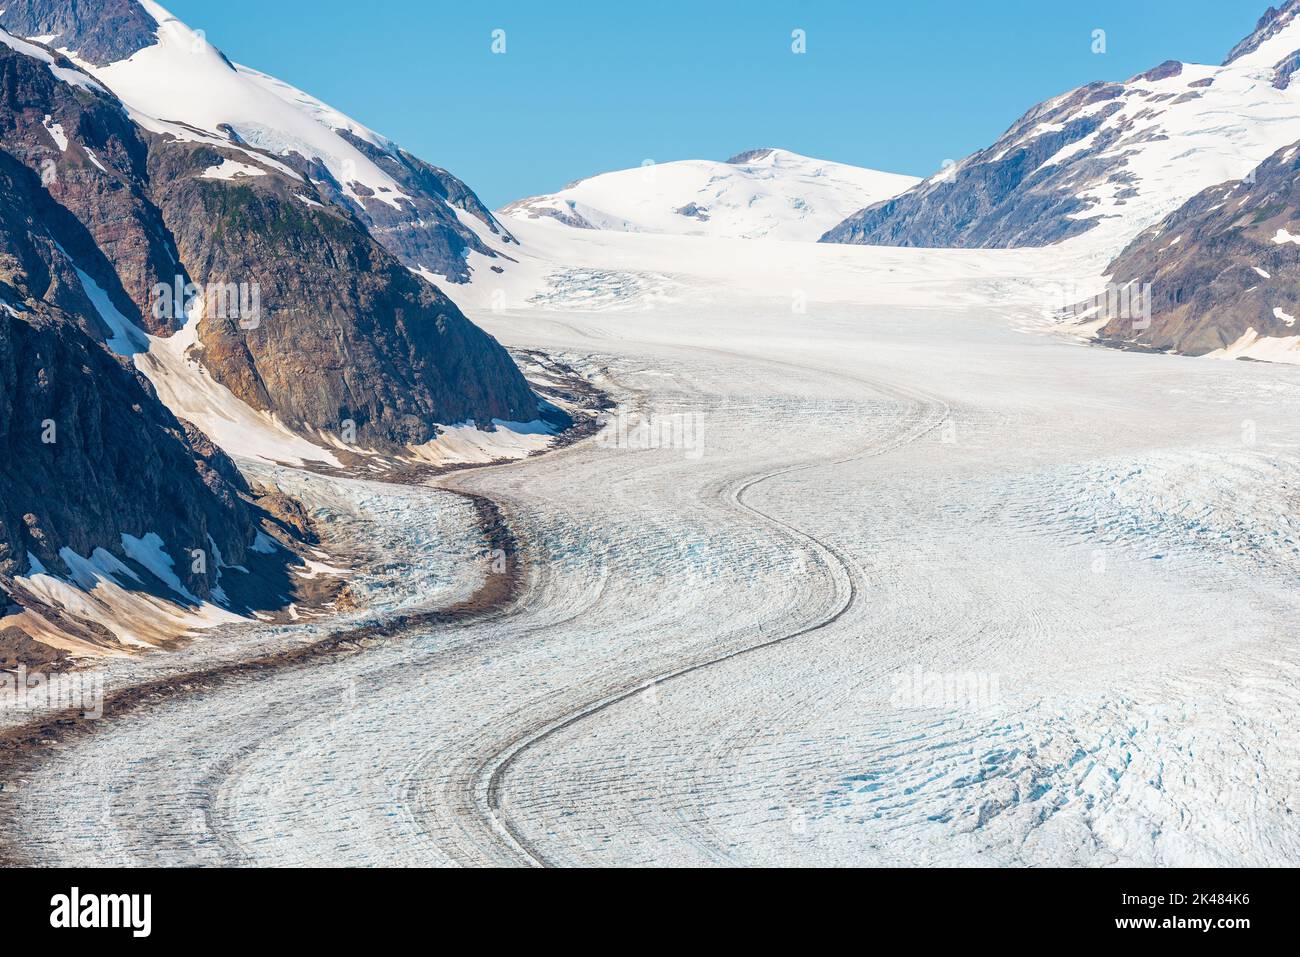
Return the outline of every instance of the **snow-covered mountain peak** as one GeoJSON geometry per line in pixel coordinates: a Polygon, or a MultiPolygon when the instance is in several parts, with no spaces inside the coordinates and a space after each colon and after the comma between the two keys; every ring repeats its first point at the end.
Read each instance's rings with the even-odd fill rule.
{"type": "Polygon", "coordinates": [[[730,158],[725,162],[734,165],[755,165],[771,158],[777,153],[786,152],[772,148],[760,148],[742,152],[730,158]]]}
{"type": "Polygon", "coordinates": [[[1224,62],[1224,66],[1267,68],[1275,66],[1300,49],[1300,0],[1288,0],[1279,7],[1270,7],[1260,19],[1254,32],[1239,43],[1231,50],[1224,62]]]}
{"type": "Polygon", "coordinates": [[[597,175],[572,183],[559,192],[518,201],[502,209],[502,215],[519,219],[549,218],[574,228],[754,239],[761,238],[810,241],[861,206],[894,196],[915,184],[918,179],[811,158],[783,149],[763,148],[740,153],[726,161],[688,160],[656,164],[648,161],[640,167],[597,175]]]}
{"type": "Polygon", "coordinates": [[[420,275],[456,283],[468,281],[472,268],[468,254],[499,258],[491,246],[516,243],[467,186],[447,171],[420,160],[391,141],[307,93],[262,72],[232,62],[204,36],[153,0],[24,0],[0,9],[0,28],[57,51],[113,92],[138,126],[154,134],[245,154],[250,162],[310,182],[327,201],[356,213],[382,244],[420,275]]]}
{"type": "Polygon", "coordinates": [[[1066,92],[1031,109],[994,143],[894,200],[865,208],[826,234],[826,241],[884,245],[1013,247],[1046,245],[1086,234],[1101,258],[1110,258],[1137,235],[1206,187],[1243,177],[1278,148],[1300,139],[1300,83],[1291,82],[1300,65],[1300,0],[1292,0],[1264,16],[1255,32],[1235,47],[1224,65],[1214,66],[1170,60],[1123,83],[1098,82],[1066,92]]]}
{"type": "MultiPolygon", "coordinates": [[[[186,126],[226,139],[232,130],[244,143],[274,155],[298,154],[305,160],[319,160],[339,184],[344,194],[362,206],[364,195],[396,207],[404,193],[393,177],[321,120],[342,117],[313,99],[314,109],[303,110],[281,96],[272,79],[254,71],[241,71],[207,40],[202,32],[194,30],[152,0],[137,0],[158,25],[155,43],[122,60],[101,67],[82,63],[134,110],[168,126],[161,130],[181,138],[195,138],[186,126]]],[[[349,129],[360,126],[349,122],[340,126],[349,129]]]]}

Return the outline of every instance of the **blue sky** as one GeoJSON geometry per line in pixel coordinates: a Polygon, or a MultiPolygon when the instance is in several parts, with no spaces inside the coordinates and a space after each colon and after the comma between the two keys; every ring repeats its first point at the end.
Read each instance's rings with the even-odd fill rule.
{"type": "Polygon", "coordinates": [[[724,158],[747,149],[770,145],[866,167],[924,175],[989,143],[1035,102],[1091,80],[1126,78],[1168,59],[1218,63],[1268,6],[1265,0],[825,0],[679,2],[416,0],[162,0],[163,4],[235,59],[290,81],[462,178],[492,207],[606,170],[686,158],[724,158]],[[806,30],[807,53],[791,53],[791,31],[806,30]],[[506,54],[492,54],[492,31],[505,30],[506,54]],[[1092,53],[1092,33],[1106,30],[1106,54],[1092,53]]]}

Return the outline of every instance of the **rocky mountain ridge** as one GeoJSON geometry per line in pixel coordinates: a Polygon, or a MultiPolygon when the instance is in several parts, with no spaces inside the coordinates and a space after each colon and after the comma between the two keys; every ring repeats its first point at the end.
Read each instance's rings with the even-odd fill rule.
{"type": "Polygon", "coordinates": [[[1300,4],[1290,1],[1264,15],[1253,34],[1237,44],[1221,67],[1168,61],[1123,83],[1098,81],[1034,106],[991,146],[944,168],[904,194],[866,207],[825,233],[821,241],[896,246],[977,248],[1043,246],[1088,235],[1091,243],[1113,255],[1134,237],[1206,187],[1242,176],[1279,148],[1300,138],[1300,91],[1290,83],[1300,49],[1300,4]]]}
{"type": "Polygon", "coordinates": [[[195,47],[195,62],[282,106],[288,144],[339,143],[361,170],[350,179],[338,158],[276,148],[275,131],[215,121],[207,100],[196,104],[194,125],[177,111],[161,120],[117,94],[116,84],[132,89],[130,71],[117,70],[184,36],[156,4],[123,0],[30,0],[0,10],[0,25],[33,34],[28,40],[0,28],[0,564],[0,663],[122,647],[121,634],[144,645],[289,600],[299,586],[285,570],[295,557],[268,539],[267,490],[251,489],[229,457],[187,418],[231,425],[220,437],[243,442],[250,428],[261,445],[243,452],[274,461],[332,461],[332,454],[401,455],[459,423],[532,422],[540,403],[503,347],[471,323],[431,281],[437,265],[463,278],[480,229],[500,244],[514,241],[460,181],[345,120],[276,80],[236,67],[209,46],[195,47]],[[392,196],[365,183],[381,176],[392,196]]]}
{"type": "Polygon", "coordinates": [[[1223,183],[1203,191],[1156,225],[1140,234],[1110,265],[1108,272],[1115,286],[1149,288],[1150,320],[1137,324],[1112,315],[1096,334],[1106,344],[1198,355],[1214,355],[1300,362],[1300,217],[1300,146],[1298,142],[1278,151],[1243,180],[1223,183]]]}

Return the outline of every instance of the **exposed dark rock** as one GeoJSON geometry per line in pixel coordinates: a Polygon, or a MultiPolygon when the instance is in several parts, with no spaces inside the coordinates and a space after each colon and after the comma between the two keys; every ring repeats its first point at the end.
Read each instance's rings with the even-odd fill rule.
{"type": "MultiPolygon", "coordinates": [[[[1224,109],[1222,100],[1203,92],[1213,85],[1213,76],[1194,81],[1184,90],[1176,89],[1186,65],[1172,59],[1131,79],[1127,84],[1094,83],[1035,107],[992,145],[899,196],[858,212],[824,235],[822,241],[917,247],[1009,247],[1049,245],[1098,227],[1106,218],[1120,216],[1122,224],[1135,219],[1134,232],[1168,209],[1158,190],[1143,195],[1137,182],[1126,197],[1116,197],[1115,206],[1137,208],[1121,214],[1102,206],[1111,198],[1098,188],[1113,174],[1123,172],[1145,144],[1169,138],[1169,131],[1185,125],[1173,120],[1162,129],[1164,111],[1177,109],[1183,117],[1202,109],[1214,114],[1224,109]],[[1108,100],[1116,101],[1095,112],[1091,105],[1108,100]],[[1081,143],[1080,147],[1053,158],[1062,148],[1081,143]],[[1165,83],[1170,89],[1151,89],[1155,83],[1165,83]]],[[[1289,0],[1279,9],[1272,9],[1260,20],[1257,30],[1233,49],[1226,64],[1256,51],[1293,21],[1300,8],[1300,0],[1289,0]]],[[[1299,62],[1299,51],[1276,65],[1271,82],[1286,89],[1299,62]]],[[[1196,175],[1197,165],[1188,160],[1189,175],[1196,175]]],[[[1189,143],[1189,155],[1198,148],[1189,143]]]]}
{"type": "Polygon", "coordinates": [[[1201,355],[1235,343],[1252,328],[1260,338],[1300,336],[1300,325],[1283,317],[1300,315],[1300,245],[1287,241],[1275,242],[1281,229],[1300,235],[1300,144],[1280,150],[1254,171],[1250,180],[1222,184],[1203,191],[1155,226],[1138,236],[1107,269],[1117,286],[1139,283],[1151,285],[1151,323],[1147,329],[1135,329],[1132,322],[1113,318],[1097,335],[1108,343],[1201,355]]]}
{"type": "Polygon", "coordinates": [[[174,243],[148,194],[146,141],[113,97],[58,80],[43,63],[0,44],[0,143],[39,177],[39,185],[60,207],[46,212],[80,224],[80,228],[65,228],[62,240],[83,269],[87,270],[125,316],[149,331],[164,334],[175,328],[173,321],[157,318],[145,307],[157,282],[171,283],[184,270],[173,257],[174,243]],[[64,149],[51,130],[60,130],[67,143],[64,149]]]}
{"type": "MultiPolygon", "coordinates": [[[[408,266],[427,269],[453,283],[468,282],[471,272],[465,258],[471,250],[491,259],[500,255],[455,216],[454,207],[480,220],[486,230],[508,245],[517,241],[483,205],[470,188],[447,171],[427,163],[390,143],[381,147],[343,128],[333,131],[365,154],[396,181],[406,196],[396,208],[359,183],[338,184],[318,160],[294,154],[279,158],[315,181],[328,202],[344,205],[356,213],[375,238],[408,266]],[[349,185],[358,202],[345,194],[344,185],[349,185]]],[[[22,0],[0,15],[0,23],[17,36],[34,37],[57,34],[51,45],[72,49],[88,62],[100,67],[124,59],[157,42],[158,23],[134,0],[22,0]]],[[[236,130],[226,123],[217,126],[236,145],[246,145],[236,130]]],[[[123,282],[130,290],[132,277],[123,275],[123,282]]],[[[236,69],[224,55],[217,51],[232,71],[236,69]]],[[[183,117],[161,118],[183,124],[183,117]]]]}
{"type": "Polygon", "coordinates": [[[397,181],[408,198],[400,201],[401,210],[377,199],[365,202],[359,216],[375,238],[405,264],[413,268],[423,267],[454,282],[468,282],[471,273],[465,259],[470,250],[494,259],[498,255],[456,217],[449,207],[457,208],[480,220],[488,230],[507,245],[518,242],[481,202],[475,193],[460,180],[445,170],[427,163],[399,148],[383,150],[345,130],[338,133],[397,181]]]}
{"type": "Polygon", "coordinates": [[[543,197],[529,197],[511,203],[501,211],[505,216],[520,210],[525,212],[531,220],[543,217],[553,218],[564,225],[574,228],[593,230],[597,227],[576,211],[576,205],[571,201],[567,201],[563,209],[533,204],[543,197]]]}
{"type": "Polygon", "coordinates": [[[121,536],[159,535],[172,556],[187,588],[201,598],[209,594],[216,575],[215,560],[200,574],[190,573],[190,550],[208,551],[213,541],[228,562],[241,563],[256,532],[251,513],[239,497],[248,491],[230,461],[216,449],[194,450],[181,424],[160,404],[146,380],[88,336],[66,308],[84,303],[71,267],[31,201],[31,172],[0,152],[0,576],[11,578],[28,572],[28,552],[55,573],[68,573],[58,551],[65,547],[84,557],[100,547],[124,559],[121,536]]]}
{"type": "Polygon", "coordinates": [[[10,627],[0,629],[0,671],[9,671],[21,665],[31,668],[50,669],[58,669],[69,657],[67,652],[36,641],[18,628],[10,627]]]}
{"type": "Polygon", "coordinates": [[[1155,82],[1177,76],[1182,74],[1184,64],[1176,60],[1168,60],[1156,67],[1132,78],[1129,82],[1141,80],[1155,82]]]}
{"type": "Polygon", "coordinates": [[[732,165],[748,165],[759,161],[770,155],[775,150],[772,148],[760,148],[742,152],[730,158],[725,162],[732,165]]]}
{"type": "MultiPolygon", "coordinates": [[[[360,446],[389,448],[434,438],[437,422],[535,419],[539,403],[504,349],[466,319],[444,295],[402,263],[466,279],[468,251],[495,255],[451,210],[477,218],[504,243],[515,242],[460,180],[395,148],[382,149],[341,132],[388,172],[408,196],[398,211],[353,183],[361,204],[345,198],[319,162],[290,158],[305,175],[291,175],[225,125],[225,145],[199,130],[197,143],[137,128],[117,98],[56,52],[56,66],[82,75],[66,83],[41,59],[0,44],[0,618],[0,666],[17,661],[58,666],[61,657],[10,623],[31,615],[83,645],[116,647],[111,631],[41,599],[20,581],[38,565],[66,579],[72,558],[106,550],[139,576],[141,586],[176,602],[181,596],[129,555],[122,538],[157,535],[183,587],[200,600],[216,595],[235,612],[279,607],[289,601],[346,606],[343,581],[296,581],[287,571],[291,551],[252,547],[260,526],[284,544],[319,541],[302,506],[272,489],[250,490],[233,462],[193,425],[176,420],[128,358],[113,354],[104,343],[110,332],[93,300],[102,293],[127,320],[163,337],[180,327],[184,314],[156,308],[155,286],[196,281],[210,287],[194,356],[240,398],[309,434],[324,428],[346,439],[349,420],[360,446]],[[213,311],[214,292],[232,282],[256,289],[256,315],[213,311]],[[226,180],[204,174],[227,160],[265,168],[265,173],[226,180]]],[[[0,23],[18,35],[57,34],[50,46],[74,48],[88,63],[111,63],[154,43],[156,24],[133,0],[21,0],[9,3],[0,23]]]]}
{"type": "Polygon", "coordinates": [[[435,423],[535,419],[537,400],[503,348],[466,319],[438,289],[413,274],[371,236],[357,217],[324,201],[311,185],[276,172],[234,180],[202,179],[202,172],[223,159],[212,147],[159,139],[151,146],[149,177],[166,225],[192,278],[201,285],[240,283],[259,288],[261,313],[255,328],[244,328],[239,318],[208,315],[199,326],[202,361],[215,378],[252,407],[273,411],[292,427],[340,435],[352,421],[360,443],[369,447],[424,443],[436,435],[435,423]]]}
{"type": "Polygon", "coordinates": [[[313,521],[301,503],[276,488],[259,484],[252,487],[258,505],[274,523],[278,525],[294,540],[314,545],[321,543],[313,521]]]}
{"type": "MultiPolygon", "coordinates": [[[[1036,107],[1023,117],[994,145],[894,198],[876,204],[852,216],[823,236],[823,242],[908,246],[1012,247],[1045,245],[1087,231],[1093,223],[1073,216],[1089,208],[1071,189],[1062,188],[1058,167],[1044,165],[1057,151],[1096,132],[1120,104],[1107,105],[1084,116],[1077,115],[1083,106],[1117,98],[1124,88],[1118,84],[1092,84],[1056,101],[1036,107]]],[[[1075,171],[1071,178],[1080,178],[1100,171],[1086,166],[1075,171]]],[[[1103,148],[1118,132],[1098,135],[1098,148],[1103,148]]]]}
{"type": "Polygon", "coordinates": [[[25,37],[54,36],[51,46],[75,51],[81,60],[100,66],[125,59],[154,42],[158,25],[135,0],[7,0],[0,15],[0,25],[10,33],[25,37]]]}
{"type": "Polygon", "coordinates": [[[1300,0],[1288,0],[1278,7],[1270,6],[1257,23],[1255,31],[1232,48],[1223,64],[1230,64],[1239,58],[1255,51],[1265,42],[1273,37],[1290,23],[1300,9],[1300,0]]]}
{"type": "Polygon", "coordinates": [[[677,214],[689,218],[693,218],[706,223],[709,219],[708,209],[692,202],[673,211],[677,214]]]}
{"type": "MultiPolygon", "coordinates": [[[[255,164],[257,152],[224,150],[138,130],[110,95],[59,81],[42,62],[0,45],[0,128],[6,144],[32,173],[28,181],[41,218],[57,224],[58,240],[130,321],[162,336],[180,326],[181,311],[157,308],[154,287],[193,280],[203,285],[234,283],[257,289],[265,321],[255,330],[211,314],[200,326],[201,360],[218,381],[255,408],[277,412],[290,426],[339,434],[351,421],[360,440],[377,447],[426,441],[436,435],[435,422],[532,420],[537,403],[503,348],[467,321],[444,295],[413,274],[371,237],[377,215],[364,216],[353,203],[334,205],[310,183],[275,172],[233,181],[203,178],[204,171],[228,159],[255,164]],[[59,129],[67,148],[50,130],[59,129]]],[[[438,196],[423,202],[426,229],[386,234],[390,245],[413,244],[464,267],[464,250],[481,247],[478,237],[452,217],[442,199],[495,223],[468,188],[447,173],[407,156],[402,167],[390,160],[385,169],[403,176],[411,193],[438,196]],[[438,215],[452,221],[433,228],[438,215]]],[[[90,336],[104,335],[75,277],[57,288],[71,290],[60,307],[83,321],[90,336]]],[[[376,199],[368,207],[398,212],[376,199]]]]}
{"type": "Polygon", "coordinates": [[[1300,51],[1291,54],[1276,65],[1274,75],[1273,86],[1278,89],[1285,89],[1289,87],[1296,70],[1300,68],[1300,51]]]}

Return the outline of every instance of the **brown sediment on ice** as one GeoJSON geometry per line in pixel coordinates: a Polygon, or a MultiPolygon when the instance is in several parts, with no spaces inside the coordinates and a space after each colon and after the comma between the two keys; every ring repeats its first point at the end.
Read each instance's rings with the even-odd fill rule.
{"type": "MultiPolygon", "coordinates": [[[[115,608],[115,621],[126,630],[116,629],[112,621],[87,619],[8,578],[0,580],[0,627],[0,670],[23,665],[48,673],[75,670],[86,662],[111,657],[131,657],[152,651],[173,652],[188,646],[209,628],[163,582],[155,580],[150,571],[126,559],[142,584],[99,596],[96,605],[115,608]]],[[[324,538],[301,503],[274,487],[252,482],[242,498],[257,517],[260,530],[281,547],[265,554],[250,549],[239,567],[230,570],[220,582],[226,593],[224,611],[269,625],[322,620],[360,608],[345,579],[331,575],[305,576],[294,574],[300,562],[310,562],[318,547],[326,547],[332,560],[356,567],[369,559],[355,551],[338,552],[336,543],[322,544],[324,538]]],[[[573,444],[600,430],[599,414],[612,406],[607,396],[570,363],[542,352],[528,349],[515,354],[534,371],[533,389],[550,403],[556,426],[565,426],[548,444],[524,457],[538,456],[573,444]]],[[[368,471],[374,464],[368,456],[339,451],[342,469],[314,463],[302,469],[333,477],[358,478],[392,484],[423,486],[440,475],[521,460],[507,457],[490,461],[443,463],[381,458],[386,464],[382,471],[368,471]]]]}
{"type": "MultiPolygon", "coordinates": [[[[344,628],[317,641],[252,658],[159,678],[104,695],[104,719],[90,721],[74,710],[47,715],[26,724],[0,730],[0,790],[4,790],[40,761],[49,749],[65,745],[78,737],[93,734],[111,724],[111,719],[181,696],[210,691],[233,679],[257,677],[282,668],[314,664],[359,653],[383,641],[398,639],[425,628],[464,624],[503,612],[518,598],[524,578],[522,553],[516,538],[496,503],[477,493],[446,490],[471,501],[483,538],[483,558],[505,563],[502,571],[489,571],[482,585],[467,599],[436,610],[400,612],[382,622],[344,628]]],[[[0,867],[32,866],[9,842],[10,823],[0,826],[0,867]]]]}
{"type": "MultiPolygon", "coordinates": [[[[0,671],[22,666],[52,674],[77,669],[87,662],[113,657],[130,657],[154,651],[173,651],[190,645],[205,629],[198,603],[185,600],[143,565],[128,557],[121,560],[137,581],[119,586],[112,579],[84,591],[87,604],[78,610],[21,578],[0,577],[0,671]]],[[[285,624],[295,620],[327,617],[356,608],[345,580],[328,576],[305,577],[297,574],[320,544],[320,537],[303,505],[278,490],[254,485],[240,496],[256,520],[256,530],[280,547],[264,552],[250,548],[238,566],[222,566],[227,574],[217,579],[225,591],[224,612],[269,624],[285,624]]]]}
{"type": "Polygon", "coordinates": [[[337,467],[316,460],[297,467],[315,474],[401,484],[421,485],[438,476],[478,468],[505,465],[548,454],[574,444],[597,433],[601,427],[601,414],[613,409],[615,404],[608,394],[594,384],[572,364],[540,350],[516,349],[510,352],[522,366],[527,366],[532,372],[528,382],[535,393],[545,399],[568,420],[544,448],[534,449],[525,455],[478,461],[435,462],[398,454],[378,455],[331,447],[330,452],[342,467],[337,467]],[[374,471],[377,462],[383,467],[374,471]]]}
{"type": "MultiPolygon", "coordinates": [[[[179,696],[210,691],[233,679],[254,677],[287,667],[306,666],[356,654],[383,641],[399,639],[425,628],[465,624],[504,613],[519,598],[525,578],[526,556],[497,502],[479,493],[444,487],[440,490],[464,498],[472,505],[482,538],[481,557],[490,569],[480,587],[465,600],[434,610],[399,612],[381,622],[344,628],[314,642],[245,659],[163,677],[104,694],[103,719],[90,721],[74,710],[45,715],[23,725],[0,729],[0,792],[31,770],[52,749],[109,727],[112,719],[179,696]],[[504,569],[492,570],[504,559],[504,569]]],[[[573,368],[537,352],[560,373],[549,392],[578,414],[571,415],[572,423],[547,449],[533,453],[533,457],[568,447],[599,432],[601,414],[615,405],[608,395],[573,368]]],[[[496,462],[444,465],[419,464],[382,474],[364,475],[367,480],[397,484],[424,485],[439,475],[528,460],[515,459],[496,462]]],[[[293,498],[278,504],[267,498],[273,490],[256,488],[262,508],[287,531],[297,531],[297,519],[307,515],[293,498]]],[[[12,823],[0,820],[0,867],[32,866],[11,845],[12,823]]]]}

